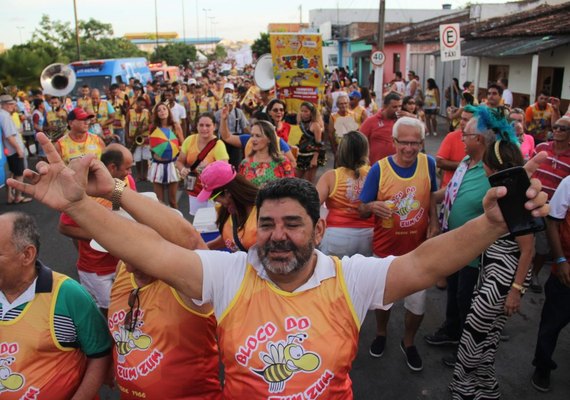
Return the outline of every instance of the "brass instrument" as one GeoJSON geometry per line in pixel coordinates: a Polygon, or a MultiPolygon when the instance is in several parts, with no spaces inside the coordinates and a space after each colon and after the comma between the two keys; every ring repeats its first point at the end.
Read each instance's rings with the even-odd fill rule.
{"type": "Polygon", "coordinates": [[[130,147],[130,150],[133,154],[137,146],[141,146],[143,145],[145,141],[145,137],[143,134],[143,125],[142,121],[139,121],[138,126],[137,126],[134,134],[134,138],[130,147]]]}
{"type": "Polygon", "coordinates": [[[73,90],[76,82],[76,75],[73,69],[67,65],[60,63],[55,63],[47,66],[42,72],[40,78],[40,83],[45,94],[60,97],[65,96],[73,90]]]}

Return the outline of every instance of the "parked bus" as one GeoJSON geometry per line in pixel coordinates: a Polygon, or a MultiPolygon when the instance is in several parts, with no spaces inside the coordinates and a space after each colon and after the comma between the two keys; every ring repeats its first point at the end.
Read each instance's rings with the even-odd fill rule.
{"type": "Polygon", "coordinates": [[[112,59],[79,61],[70,64],[76,74],[76,84],[71,94],[72,98],[74,99],[80,96],[80,90],[82,86],[87,85],[91,88],[95,88],[99,89],[102,97],[104,97],[111,84],[123,82],[127,83],[131,77],[140,80],[143,85],[152,80],[151,72],[148,66],[148,61],[144,58],[124,58],[122,59],[112,59]]]}

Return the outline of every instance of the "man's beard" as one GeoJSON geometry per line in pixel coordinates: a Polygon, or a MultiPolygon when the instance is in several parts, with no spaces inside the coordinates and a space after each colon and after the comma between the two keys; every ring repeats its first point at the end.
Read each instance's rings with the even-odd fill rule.
{"type": "Polygon", "coordinates": [[[312,236],[306,246],[300,247],[296,246],[291,240],[277,241],[268,241],[264,245],[257,248],[258,256],[264,268],[269,272],[280,275],[287,275],[300,270],[307,264],[311,257],[315,247],[314,236],[312,236]],[[268,255],[270,251],[291,251],[293,254],[293,258],[289,260],[284,257],[270,259],[268,255]]]}

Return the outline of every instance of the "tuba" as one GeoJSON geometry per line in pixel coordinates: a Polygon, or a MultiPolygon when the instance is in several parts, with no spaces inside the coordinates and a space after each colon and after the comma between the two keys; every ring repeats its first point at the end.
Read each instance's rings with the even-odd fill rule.
{"type": "MultiPolygon", "coordinates": [[[[60,63],[55,63],[47,66],[42,72],[40,78],[40,83],[44,93],[52,96],[59,97],[65,96],[71,92],[75,86],[76,82],[76,75],[73,69],[67,65],[60,63]]],[[[67,129],[67,125],[61,120],[56,120],[53,126],[49,126],[46,133],[51,141],[55,141],[60,137],[64,135],[67,129]]],[[[66,103],[62,100],[62,104],[66,103]]]]}
{"type": "Polygon", "coordinates": [[[40,83],[45,94],[60,97],[65,96],[71,92],[75,86],[76,80],[76,75],[73,69],[67,65],[60,63],[55,63],[47,66],[42,72],[40,78],[40,83]]]}

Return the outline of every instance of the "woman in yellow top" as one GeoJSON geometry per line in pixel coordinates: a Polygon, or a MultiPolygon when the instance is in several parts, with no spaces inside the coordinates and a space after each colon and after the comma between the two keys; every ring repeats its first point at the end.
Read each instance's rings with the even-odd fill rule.
{"type": "Polygon", "coordinates": [[[257,217],[255,202],[258,190],[257,186],[246,179],[243,175],[237,174],[233,166],[225,161],[215,161],[207,166],[203,171],[201,177],[203,188],[198,197],[199,201],[215,200],[219,205],[217,212],[218,216],[216,222],[220,233],[219,237],[207,243],[208,247],[212,250],[226,248],[233,252],[240,251],[246,251],[256,243],[257,217]]]}
{"type": "MultiPolygon", "coordinates": [[[[159,201],[164,202],[164,190],[167,189],[168,195],[168,204],[173,208],[177,209],[177,200],[176,193],[178,188],[179,176],[175,166],[176,158],[161,158],[151,147],[152,157],[151,166],[148,173],[148,180],[153,182],[154,191],[157,195],[159,201]]],[[[152,121],[152,125],[150,131],[152,132],[156,129],[167,129],[173,131],[180,142],[183,140],[182,129],[180,125],[173,121],[172,115],[169,107],[166,104],[162,103],[156,106],[153,112],[152,121]]]]}
{"type": "Polygon", "coordinates": [[[182,178],[185,179],[185,188],[189,196],[189,211],[191,215],[195,215],[200,208],[213,207],[213,203],[206,198],[205,201],[200,201],[197,197],[203,187],[200,179],[201,173],[206,166],[211,163],[218,160],[222,160],[227,163],[229,158],[225,145],[221,140],[218,140],[215,134],[215,116],[211,113],[202,113],[198,118],[198,122],[197,127],[198,133],[188,136],[182,145],[176,166],[182,178]]]}
{"type": "Polygon", "coordinates": [[[337,168],[326,172],[322,175],[316,186],[318,191],[321,204],[326,203],[328,214],[326,220],[327,228],[319,248],[323,253],[340,257],[357,254],[372,256],[372,242],[374,222],[374,216],[367,218],[361,218],[359,211],[360,201],[359,196],[370,168],[368,161],[368,142],[365,136],[357,131],[351,131],[344,135],[339,145],[337,153],[337,168]]]}

